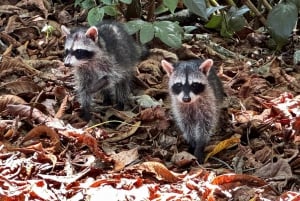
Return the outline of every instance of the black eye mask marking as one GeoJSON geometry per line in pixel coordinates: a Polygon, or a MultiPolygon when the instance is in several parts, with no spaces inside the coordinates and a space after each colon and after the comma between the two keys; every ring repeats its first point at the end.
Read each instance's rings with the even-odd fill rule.
{"type": "Polygon", "coordinates": [[[180,83],[175,83],[172,87],[172,92],[175,94],[179,94],[183,89],[183,85],[180,83]]]}
{"type": "Polygon", "coordinates": [[[205,85],[201,83],[197,83],[195,82],[191,84],[190,89],[193,93],[197,95],[198,94],[202,93],[205,89],[205,85]]]}
{"type": "Polygon", "coordinates": [[[76,58],[76,59],[80,60],[87,59],[91,59],[94,55],[95,53],[94,52],[82,49],[78,49],[74,51],[72,50],[66,49],[65,52],[65,56],[70,55],[68,54],[75,56],[76,58]]]}
{"type": "Polygon", "coordinates": [[[94,56],[94,52],[86,50],[80,49],[78,49],[70,53],[73,54],[76,58],[76,59],[80,60],[81,59],[89,59],[93,57],[94,56]]]}

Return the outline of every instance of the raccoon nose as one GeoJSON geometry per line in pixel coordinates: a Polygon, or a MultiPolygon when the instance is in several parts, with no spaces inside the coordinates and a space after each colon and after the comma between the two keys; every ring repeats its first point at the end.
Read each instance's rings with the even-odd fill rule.
{"type": "Polygon", "coordinates": [[[64,65],[67,67],[71,67],[71,64],[68,62],[64,62],[64,65]]]}
{"type": "Polygon", "coordinates": [[[191,98],[189,96],[185,96],[182,98],[183,102],[187,103],[191,101],[191,98]]]}

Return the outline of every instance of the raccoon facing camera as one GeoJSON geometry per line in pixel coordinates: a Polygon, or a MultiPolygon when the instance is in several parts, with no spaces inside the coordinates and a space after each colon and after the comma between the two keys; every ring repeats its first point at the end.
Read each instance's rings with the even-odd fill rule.
{"type": "Polygon", "coordinates": [[[191,149],[197,158],[199,163],[203,163],[204,157],[204,149],[210,139],[210,137],[216,128],[218,123],[219,115],[224,93],[222,84],[217,75],[213,67],[213,60],[209,59],[205,60],[192,60],[179,62],[173,65],[165,60],[162,60],[161,65],[166,72],[169,78],[169,93],[171,97],[171,108],[175,121],[183,134],[183,136],[190,146],[191,149]]]}
{"type": "Polygon", "coordinates": [[[124,109],[124,107],[128,102],[129,95],[131,91],[131,82],[134,70],[134,67],[141,57],[143,51],[142,47],[135,43],[134,39],[126,32],[122,24],[111,21],[104,21],[97,25],[86,28],[82,27],[71,30],[64,26],[61,26],[62,32],[66,37],[65,46],[65,55],[64,62],[65,66],[74,67],[75,81],[78,101],[81,105],[81,112],[80,116],[85,120],[91,120],[91,111],[92,95],[96,92],[100,92],[103,97],[103,105],[116,104],[117,109],[124,109]]]}

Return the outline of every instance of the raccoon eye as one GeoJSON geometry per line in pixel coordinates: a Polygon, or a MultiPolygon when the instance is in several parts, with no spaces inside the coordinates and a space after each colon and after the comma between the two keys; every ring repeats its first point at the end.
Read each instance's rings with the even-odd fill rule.
{"type": "Polygon", "coordinates": [[[93,57],[94,56],[94,52],[86,50],[80,49],[78,49],[74,51],[73,54],[76,58],[77,59],[89,59],[93,57]]]}
{"type": "Polygon", "coordinates": [[[172,87],[172,90],[174,94],[179,94],[183,89],[183,84],[179,83],[175,83],[172,87]]]}
{"type": "Polygon", "coordinates": [[[200,83],[192,83],[191,86],[191,90],[194,94],[198,94],[204,91],[205,87],[205,85],[200,83]]]}

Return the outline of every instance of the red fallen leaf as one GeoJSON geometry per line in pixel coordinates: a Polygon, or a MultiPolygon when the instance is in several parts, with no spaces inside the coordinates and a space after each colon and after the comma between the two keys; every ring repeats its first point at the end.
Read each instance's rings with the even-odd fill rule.
{"type": "Polygon", "coordinates": [[[80,143],[87,145],[89,148],[94,154],[97,158],[101,159],[106,162],[112,162],[112,159],[105,154],[101,149],[99,149],[98,145],[98,141],[91,135],[85,132],[86,133],[81,134],[73,132],[68,132],[67,134],[70,136],[75,137],[78,141],[80,143]]]}
{"type": "Polygon", "coordinates": [[[284,193],[283,193],[278,200],[283,201],[299,201],[300,199],[300,193],[298,192],[299,193],[295,192],[288,191],[284,193]]]}
{"type": "Polygon", "coordinates": [[[300,117],[296,117],[295,120],[292,125],[294,130],[295,130],[295,135],[300,135],[300,117]]]}
{"type": "Polygon", "coordinates": [[[160,196],[157,192],[159,189],[159,185],[154,186],[156,187],[149,187],[148,190],[149,188],[149,192],[150,196],[149,194],[149,200],[153,200],[160,197],[160,196]]]}
{"type": "Polygon", "coordinates": [[[260,178],[249,175],[241,174],[226,174],[215,177],[211,182],[211,184],[216,185],[218,186],[214,187],[213,186],[206,190],[207,191],[203,194],[202,199],[206,200],[210,200],[214,201],[215,200],[214,196],[214,192],[218,190],[221,190],[226,191],[234,189],[237,187],[245,185],[253,187],[267,188],[267,190],[272,191],[274,190],[268,185],[268,183],[261,179],[260,178]]]}
{"type": "Polygon", "coordinates": [[[144,181],[143,183],[144,180],[140,178],[137,178],[136,182],[134,184],[136,188],[138,188],[143,185],[144,181]]]}
{"type": "Polygon", "coordinates": [[[96,181],[91,184],[90,187],[98,187],[104,184],[114,185],[115,184],[120,182],[120,179],[100,179],[96,181]]]}

